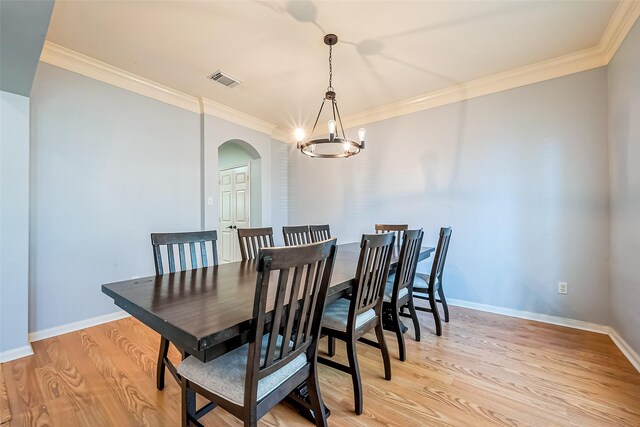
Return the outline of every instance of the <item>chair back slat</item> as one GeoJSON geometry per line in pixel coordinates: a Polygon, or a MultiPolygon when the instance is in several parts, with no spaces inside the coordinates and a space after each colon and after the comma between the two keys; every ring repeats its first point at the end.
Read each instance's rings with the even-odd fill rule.
{"type": "Polygon", "coordinates": [[[322,315],[333,268],[336,250],[336,238],[325,242],[294,247],[270,248],[262,249],[259,254],[257,269],[258,273],[254,303],[252,330],[248,353],[248,362],[245,389],[245,403],[249,403],[257,391],[258,381],[286,365],[305,351],[309,361],[316,354],[322,315]],[[266,338],[266,349],[262,348],[264,335],[266,338]],[[268,305],[273,300],[273,309],[268,305]]]}
{"type": "Polygon", "coordinates": [[[355,285],[349,314],[350,318],[368,310],[374,308],[379,312],[389,271],[390,263],[393,253],[393,247],[396,235],[389,233],[375,235],[363,235],[361,243],[361,249],[358,264],[356,271],[355,285]]]}
{"type": "Polygon", "coordinates": [[[273,235],[273,231],[271,227],[267,227],[265,228],[259,228],[237,229],[241,253],[242,260],[257,259],[261,248],[274,247],[273,235]]]}
{"type": "MultiPolygon", "coordinates": [[[[191,261],[191,265],[196,265],[197,263],[197,258],[195,246],[195,242],[189,242],[190,257],[191,261]]],[[[205,267],[207,266],[204,262],[202,266],[205,267]]]]}
{"type": "MultiPolygon", "coordinates": [[[[442,276],[447,255],[448,251],[449,244],[452,232],[452,229],[449,227],[443,227],[440,231],[438,243],[435,254],[431,272],[430,281],[440,280],[442,284],[442,276]]],[[[432,285],[430,282],[430,288],[432,285]]]]}
{"type": "Polygon", "coordinates": [[[175,271],[175,260],[174,255],[173,244],[168,244],[167,247],[168,260],[170,273],[176,272],[175,271]]]}
{"type": "MultiPolygon", "coordinates": [[[[294,269],[292,282],[288,300],[287,301],[287,306],[292,307],[298,304],[298,297],[300,293],[300,287],[304,267],[295,267],[294,269]]],[[[292,315],[288,309],[283,338],[283,342],[288,343],[291,341],[294,330],[294,322],[298,315],[296,310],[292,315]]],[[[293,342],[293,349],[297,348],[297,340],[293,342]]],[[[281,358],[285,347],[283,344],[280,356],[281,358]]]]}
{"type": "Polygon", "coordinates": [[[161,247],[165,246],[169,270],[169,274],[176,272],[175,251],[174,246],[177,246],[180,270],[194,269],[208,266],[207,259],[207,248],[206,243],[210,241],[212,257],[214,260],[214,265],[217,265],[217,233],[214,229],[210,231],[186,232],[174,233],[151,233],[151,240],[153,249],[155,266],[157,275],[161,275],[165,273],[161,247]],[[202,260],[202,265],[198,266],[195,243],[200,243],[200,248],[202,260]],[[190,250],[190,266],[187,265],[185,249],[187,243],[190,250]]]}
{"type": "Polygon", "coordinates": [[[160,246],[153,245],[154,258],[154,262],[157,276],[158,275],[162,275],[163,273],[163,264],[160,246]]]}
{"type": "Polygon", "coordinates": [[[311,266],[307,266],[306,271],[304,275],[305,279],[305,283],[303,291],[303,297],[300,314],[301,323],[301,327],[296,335],[295,342],[295,347],[299,348],[301,344],[303,337],[308,336],[309,325],[311,324],[311,309],[310,311],[311,302],[310,291],[315,284],[314,281],[314,277],[317,278],[320,274],[319,270],[322,266],[318,263],[315,268],[319,271],[315,271],[311,266]],[[300,333],[300,331],[304,331],[304,333],[300,333]]]}
{"type": "Polygon", "coordinates": [[[422,230],[405,230],[404,236],[396,270],[392,300],[393,301],[397,300],[400,291],[404,288],[410,287],[413,283],[423,238],[424,234],[422,230]]]}
{"type": "Polygon", "coordinates": [[[181,271],[185,271],[186,269],[186,262],[185,255],[184,244],[178,244],[179,255],[179,259],[180,263],[181,271]]]}
{"type": "Polygon", "coordinates": [[[283,226],[283,233],[285,246],[291,246],[307,244],[312,243],[309,226],[283,226]]]}
{"type": "MultiPolygon", "coordinates": [[[[284,269],[279,272],[279,274],[273,320],[272,323],[272,332],[269,337],[264,366],[272,365],[277,353],[277,341],[280,336],[279,332],[281,328],[282,317],[286,310],[284,308],[285,295],[287,291],[287,287],[289,275],[289,269],[284,269]]],[[[281,344],[281,351],[289,344],[283,341],[281,344]]],[[[282,356],[282,351],[280,353],[280,359],[282,356]]]]}
{"type": "Polygon", "coordinates": [[[404,231],[408,229],[408,224],[375,224],[375,230],[376,234],[385,233],[396,233],[396,244],[398,247],[401,245],[404,231]]]}
{"type": "Polygon", "coordinates": [[[315,243],[318,242],[331,239],[330,225],[310,225],[309,228],[311,239],[311,241],[315,243]]]}

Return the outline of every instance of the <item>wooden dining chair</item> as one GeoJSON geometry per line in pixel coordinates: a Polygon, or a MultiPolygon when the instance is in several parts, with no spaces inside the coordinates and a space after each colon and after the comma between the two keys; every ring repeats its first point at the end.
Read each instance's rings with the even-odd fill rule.
{"type": "Polygon", "coordinates": [[[310,225],[309,228],[312,242],[318,242],[326,240],[331,239],[330,225],[310,225]]]}
{"type": "Polygon", "coordinates": [[[396,233],[396,243],[399,247],[402,242],[402,235],[404,231],[408,229],[408,224],[375,224],[375,230],[376,234],[383,233],[396,233]]]}
{"type": "MultiPolygon", "coordinates": [[[[157,275],[165,274],[165,267],[163,261],[163,252],[166,252],[166,259],[168,266],[168,273],[176,273],[175,247],[177,245],[180,271],[199,268],[218,264],[217,241],[217,231],[208,231],[169,233],[151,233],[151,241],[153,250],[155,269],[157,275]],[[186,249],[188,245],[189,263],[187,263],[186,249]],[[209,252],[207,245],[211,248],[209,252]],[[165,247],[165,251],[161,249],[165,247]]],[[[168,357],[169,340],[161,336],[160,347],[158,356],[156,381],[158,390],[163,390],[165,382],[165,367],[179,381],[175,367],[168,357]]],[[[182,353],[184,358],[184,351],[178,349],[182,353]]]]}
{"type": "Polygon", "coordinates": [[[293,246],[307,244],[312,243],[309,226],[283,226],[283,233],[285,246],[293,246]]]}
{"type": "Polygon", "coordinates": [[[244,426],[256,426],[258,420],[300,385],[306,383],[315,419],[316,426],[326,426],[326,417],[317,375],[317,350],[323,311],[334,265],[336,249],[336,239],[320,243],[293,247],[271,248],[261,249],[257,269],[258,273],[253,308],[253,319],[248,343],[207,363],[203,362],[192,356],[184,360],[177,369],[182,378],[182,425],[199,425],[193,410],[188,410],[188,403],[195,401],[195,393],[199,394],[244,421],[244,426]]]}
{"type": "Polygon", "coordinates": [[[261,249],[267,247],[274,247],[273,232],[272,227],[267,227],[265,228],[257,228],[237,229],[242,259],[244,261],[257,258],[261,249]]]}
{"type": "Polygon", "coordinates": [[[437,302],[442,304],[445,317],[445,322],[449,322],[449,312],[443,289],[442,282],[443,273],[452,231],[450,227],[440,229],[439,238],[430,275],[417,272],[414,280],[413,291],[413,298],[429,301],[429,308],[415,305],[415,309],[419,311],[429,312],[433,314],[436,328],[436,334],[441,337],[442,331],[442,327],[437,302]]]}
{"type": "Polygon", "coordinates": [[[414,327],[416,341],[420,341],[420,326],[416,311],[413,303],[412,292],[413,283],[424,233],[422,230],[406,230],[405,232],[395,273],[390,275],[387,280],[383,300],[383,314],[389,313],[391,317],[390,328],[396,335],[399,351],[399,358],[402,362],[406,360],[406,355],[403,328],[400,318],[401,307],[407,306],[409,311],[408,317],[411,317],[414,327]]]}
{"type": "Polygon", "coordinates": [[[348,359],[348,366],[338,363],[333,360],[319,357],[319,362],[351,375],[354,391],[355,411],[359,416],[363,411],[363,403],[362,386],[356,350],[356,342],[359,341],[380,349],[382,354],[386,380],[391,380],[391,368],[390,359],[382,328],[381,315],[383,296],[392,256],[395,237],[394,234],[362,235],[361,248],[351,299],[340,299],[326,307],[322,325],[322,335],[328,336],[330,345],[329,356],[335,356],[335,338],[340,339],[346,343],[348,359]],[[362,337],[371,330],[375,330],[377,342],[362,337]]]}

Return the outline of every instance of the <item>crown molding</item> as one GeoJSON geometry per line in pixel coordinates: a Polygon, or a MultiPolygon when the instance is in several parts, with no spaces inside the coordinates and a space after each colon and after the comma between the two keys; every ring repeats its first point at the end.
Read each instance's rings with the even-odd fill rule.
{"type": "Polygon", "coordinates": [[[346,127],[352,128],[366,124],[470,99],[564,76],[608,65],[626,36],[640,15],[640,0],[629,1],[623,0],[619,4],[611,18],[598,44],[594,47],[493,75],[428,93],[347,116],[344,121],[346,127]]]}
{"type": "Polygon", "coordinates": [[[169,87],[121,69],[59,45],[46,41],[40,57],[40,61],[80,74],[165,103],[194,112],[199,113],[200,107],[196,97],[178,91],[169,87]]]}
{"type": "Polygon", "coordinates": [[[600,41],[599,45],[602,50],[607,65],[614,56],[620,46],[640,15],[640,1],[637,0],[631,1],[622,0],[619,4],[614,13],[600,41]]]}
{"type": "MultiPolygon", "coordinates": [[[[420,111],[524,86],[604,66],[610,62],[626,36],[640,16],[640,0],[621,0],[597,46],[569,54],[427,93],[346,116],[344,120],[345,128],[351,128],[420,111]]],[[[288,143],[294,140],[292,130],[280,128],[276,125],[209,99],[192,96],[47,41],[44,46],[40,60],[45,62],[190,111],[202,114],[208,114],[269,135],[274,139],[288,143]]]]}
{"type": "Polygon", "coordinates": [[[590,48],[581,51],[478,79],[449,87],[347,116],[344,120],[345,126],[350,128],[395,117],[466,100],[519,87],[607,65],[599,48],[590,48]]]}
{"type": "Polygon", "coordinates": [[[276,129],[276,125],[206,98],[198,98],[108,64],[88,56],[56,44],[46,41],[41,54],[40,61],[86,76],[141,95],[199,114],[208,114],[251,129],[267,134],[276,139],[286,142],[289,137],[285,133],[279,132],[272,133],[276,129]]]}
{"type": "Polygon", "coordinates": [[[272,138],[279,141],[287,143],[289,143],[295,140],[295,136],[293,134],[293,130],[291,129],[283,129],[279,127],[275,127],[277,128],[274,128],[271,134],[272,138]]]}
{"type": "Polygon", "coordinates": [[[275,128],[276,130],[276,125],[253,116],[212,100],[200,97],[201,114],[207,114],[248,128],[271,136],[275,128]]]}

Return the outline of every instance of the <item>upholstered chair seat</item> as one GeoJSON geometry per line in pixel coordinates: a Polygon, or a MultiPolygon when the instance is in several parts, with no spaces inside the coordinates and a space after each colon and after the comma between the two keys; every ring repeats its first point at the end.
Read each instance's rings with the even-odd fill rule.
{"type": "MultiPolygon", "coordinates": [[[[192,356],[184,360],[178,367],[178,373],[183,377],[205,389],[239,405],[243,405],[249,343],[244,345],[209,362],[205,363],[192,356]]],[[[261,400],[301,369],[307,363],[307,355],[303,352],[290,363],[258,381],[257,394],[257,401],[261,400]]],[[[264,363],[268,341],[268,335],[264,335],[262,342],[261,363],[264,363]]],[[[277,353],[282,345],[282,336],[277,337],[277,353]]]]}
{"type": "MultiPolygon", "coordinates": [[[[325,311],[323,316],[322,327],[324,328],[328,328],[339,331],[346,331],[350,302],[349,300],[342,298],[325,307],[325,311]]],[[[355,328],[357,329],[377,316],[373,308],[366,311],[356,316],[355,328]]]]}
{"type": "MultiPolygon", "coordinates": [[[[392,279],[391,276],[390,276],[385,286],[384,298],[383,302],[391,302],[392,297],[393,293],[394,282],[395,278],[392,279]]],[[[408,294],[408,290],[406,287],[399,290],[398,297],[399,299],[407,295],[408,294]]]]}
{"type": "MultiPolygon", "coordinates": [[[[429,281],[430,279],[430,275],[428,274],[417,272],[414,279],[413,286],[415,288],[424,289],[428,288],[429,281]]],[[[436,278],[436,284],[439,284],[439,280],[440,279],[436,278]]]]}

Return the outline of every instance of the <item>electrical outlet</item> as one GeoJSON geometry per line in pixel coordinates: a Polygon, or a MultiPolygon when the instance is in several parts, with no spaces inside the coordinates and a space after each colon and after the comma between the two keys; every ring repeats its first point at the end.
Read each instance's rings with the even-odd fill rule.
{"type": "Polygon", "coordinates": [[[568,292],[568,286],[567,282],[558,282],[558,293],[561,294],[567,294],[568,292]]]}

